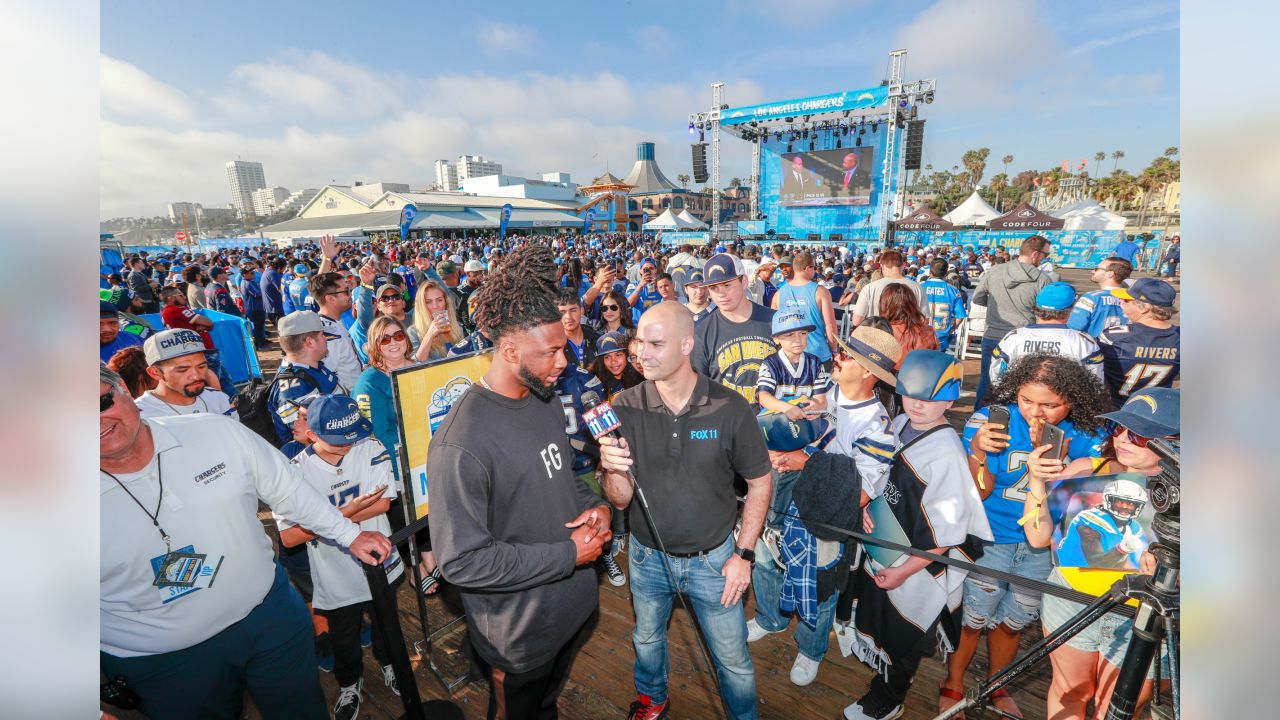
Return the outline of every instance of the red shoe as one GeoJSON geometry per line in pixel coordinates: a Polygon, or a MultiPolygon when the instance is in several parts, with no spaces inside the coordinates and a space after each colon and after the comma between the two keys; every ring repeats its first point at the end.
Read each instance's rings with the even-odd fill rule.
{"type": "Polygon", "coordinates": [[[648,696],[641,694],[638,701],[632,703],[629,711],[628,720],[661,720],[667,717],[670,705],[669,700],[658,705],[652,704],[651,700],[648,696]]]}

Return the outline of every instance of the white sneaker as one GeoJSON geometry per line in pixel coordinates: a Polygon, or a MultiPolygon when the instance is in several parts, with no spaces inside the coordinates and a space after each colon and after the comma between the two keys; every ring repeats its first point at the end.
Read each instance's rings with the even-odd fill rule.
{"type": "Polygon", "coordinates": [[[900,704],[892,707],[886,707],[881,703],[868,702],[866,697],[846,707],[843,712],[845,720],[895,720],[903,716],[904,706],[900,704]]]}
{"type": "Polygon", "coordinates": [[[747,643],[755,642],[763,638],[769,634],[777,633],[783,631],[771,631],[763,628],[754,617],[746,622],[748,632],[747,639],[747,643]]]}
{"type": "Polygon", "coordinates": [[[812,659],[807,656],[802,652],[798,652],[790,673],[790,679],[793,684],[803,687],[812,683],[816,678],[820,662],[812,659]]]}

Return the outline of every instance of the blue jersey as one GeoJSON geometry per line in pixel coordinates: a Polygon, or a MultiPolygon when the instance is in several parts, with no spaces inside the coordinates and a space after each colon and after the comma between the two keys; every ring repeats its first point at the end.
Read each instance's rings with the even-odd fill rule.
{"type": "Polygon", "coordinates": [[[568,365],[555,385],[555,390],[564,409],[566,420],[565,431],[574,450],[573,472],[578,475],[594,471],[598,460],[598,451],[588,452],[595,442],[585,423],[580,420],[584,410],[582,399],[584,393],[590,391],[603,399],[605,395],[604,387],[594,375],[573,365],[568,365]]]}
{"type": "Polygon", "coordinates": [[[284,373],[273,386],[269,394],[268,407],[271,411],[277,435],[282,446],[293,439],[292,426],[298,417],[298,405],[323,394],[346,393],[350,390],[342,387],[337,376],[321,363],[315,368],[290,363],[285,361],[278,372],[284,373]],[[306,377],[289,377],[290,373],[306,377]]]}
{"type": "Polygon", "coordinates": [[[492,342],[477,330],[464,338],[458,343],[447,349],[447,357],[456,357],[470,354],[491,348],[493,347],[492,342]]]}
{"type": "Polygon", "coordinates": [[[924,282],[922,286],[930,314],[931,323],[937,337],[940,351],[946,352],[954,338],[954,325],[953,320],[967,318],[963,295],[951,284],[940,278],[934,278],[924,282]]]}
{"type": "MultiPolygon", "coordinates": [[[[992,474],[986,475],[983,482],[994,489],[983,503],[996,543],[1013,543],[1025,541],[1026,536],[1018,521],[1024,514],[1024,506],[1029,484],[1026,468],[1026,460],[1033,449],[1029,425],[1021,415],[1017,404],[1008,405],[1010,416],[1010,445],[1000,453],[986,453],[986,466],[992,474]]],[[[1099,456],[1104,438],[1096,434],[1078,431],[1070,421],[1065,419],[1057,424],[1068,442],[1065,464],[1075,459],[1099,456]]],[[[972,440],[978,429],[988,418],[988,408],[975,411],[966,424],[962,437],[967,452],[973,453],[972,440]]]]}
{"type": "Polygon", "coordinates": [[[1141,550],[1126,554],[1117,548],[1126,534],[1140,538],[1142,548],[1147,546],[1141,526],[1135,517],[1121,525],[1113,515],[1099,506],[1081,512],[1073,518],[1056,551],[1057,565],[1061,567],[1081,567],[1115,569],[1138,569],[1141,550]]]}
{"type": "Polygon", "coordinates": [[[784,402],[794,403],[801,398],[812,398],[827,393],[833,385],[830,376],[824,369],[821,361],[809,352],[803,352],[799,365],[793,367],[780,350],[768,356],[761,365],[757,375],[756,392],[768,392],[784,402]]]}
{"type": "Polygon", "coordinates": [[[311,301],[307,279],[299,277],[289,282],[283,299],[284,313],[287,314],[295,311],[306,310],[315,310],[315,304],[311,301]]]}
{"type": "MultiPolygon", "coordinates": [[[[656,283],[648,285],[641,289],[638,297],[633,309],[641,313],[662,301],[662,298],[656,288],[656,283]]],[[[626,288],[625,295],[629,298],[636,290],[638,283],[632,283],[626,288]]]]}
{"type": "Polygon", "coordinates": [[[1106,384],[1117,406],[1122,405],[1133,393],[1151,387],[1171,387],[1180,374],[1180,330],[1177,325],[1162,329],[1140,324],[1132,324],[1105,331],[1099,338],[1106,384]]]}
{"type": "Polygon", "coordinates": [[[1109,290],[1095,290],[1080,296],[1072,310],[1067,323],[1070,328],[1081,331],[1095,338],[1099,337],[1104,330],[1128,324],[1128,319],[1124,316],[1120,299],[1112,295],[1109,290]]]}

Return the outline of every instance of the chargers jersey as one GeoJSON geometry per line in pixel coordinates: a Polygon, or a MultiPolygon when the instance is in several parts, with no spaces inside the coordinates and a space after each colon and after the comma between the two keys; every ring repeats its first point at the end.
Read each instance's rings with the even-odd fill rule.
{"type": "Polygon", "coordinates": [[[1135,517],[1120,527],[1115,517],[1101,507],[1094,507],[1079,513],[1071,522],[1056,551],[1057,565],[1063,567],[1080,567],[1118,569],[1138,569],[1141,552],[1124,553],[1117,548],[1126,534],[1138,537],[1143,548],[1147,546],[1141,526],[1135,517]]]}
{"type": "Polygon", "coordinates": [[[582,401],[583,394],[588,391],[594,392],[603,400],[606,395],[603,385],[593,374],[573,365],[568,365],[555,385],[555,390],[564,409],[566,421],[565,431],[574,450],[573,472],[578,475],[593,471],[598,463],[598,451],[594,450],[595,440],[581,419],[584,409],[582,401]]]}
{"type": "MultiPolygon", "coordinates": [[[[1010,414],[1010,445],[1000,453],[986,453],[986,465],[988,473],[983,482],[994,489],[983,503],[996,543],[1013,543],[1026,541],[1026,536],[1018,521],[1023,515],[1029,480],[1026,474],[1026,460],[1033,449],[1030,428],[1015,403],[1007,406],[1010,414]]],[[[1068,444],[1064,464],[1074,459],[1099,456],[1104,438],[1096,434],[1078,431],[1070,421],[1065,419],[1056,425],[1063,431],[1068,444]]],[[[973,454],[972,441],[979,427],[988,421],[988,408],[983,408],[974,412],[965,426],[962,438],[967,453],[973,454]]]]}
{"type": "Polygon", "coordinates": [[[934,278],[925,281],[922,285],[930,315],[930,320],[938,341],[940,351],[947,352],[955,333],[953,320],[967,318],[963,295],[954,286],[943,279],[934,278]]]}
{"type": "MultiPolygon", "coordinates": [[[[642,288],[633,309],[637,310],[641,313],[663,300],[656,288],[656,282],[642,288]]],[[[630,283],[625,290],[625,295],[629,298],[631,294],[635,292],[640,283],[630,283]]]]}
{"type": "Polygon", "coordinates": [[[1180,372],[1180,329],[1177,325],[1162,329],[1140,324],[1132,324],[1106,330],[1098,339],[1103,358],[1105,381],[1117,406],[1121,405],[1135,392],[1152,387],[1172,387],[1180,372]]]}
{"type": "Polygon", "coordinates": [[[996,383],[1021,356],[1036,353],[1051,353],[1071,358],[1081,363],[1101,380],[1103,379],[1103,358],[1097,342],[1089,335],[1061,324],[1045,323],[1034,323],[1025,327],[1012,330],[1004,336],[992,352],[989,376],[991,383],[996,383]]]}
{"type": "Polygon", "coordinates": [[[1078,298],[1068,318],[1067,326],[1096,338],[1107,329],[1129,324],[1123,313],[1120,299],[1112,295],[1109,290],[1096,290],[1084,294],[1078,298]]]}
{"type": "Polygon", "coordinates": [[[757,393],[767,391],[783,402],[794,403],[803,398],[812,398],[826,393],[832,386],[830,376],[824,369],[820,359],[807,352],[803,353],[798,366],[793,366],[780,350],[767,357],[759,368],[756,387],[757,393]]]}

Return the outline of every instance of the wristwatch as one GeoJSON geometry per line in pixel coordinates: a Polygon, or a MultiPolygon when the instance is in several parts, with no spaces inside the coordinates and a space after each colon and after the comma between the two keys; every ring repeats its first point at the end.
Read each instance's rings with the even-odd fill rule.
{"type": "Polygon", "coordinates": [[[742,548],[740,547],[735,547],[734,554],[752,564],[756,561],[756,555],[753,549],[742,548]]]}

